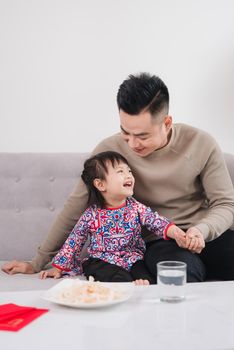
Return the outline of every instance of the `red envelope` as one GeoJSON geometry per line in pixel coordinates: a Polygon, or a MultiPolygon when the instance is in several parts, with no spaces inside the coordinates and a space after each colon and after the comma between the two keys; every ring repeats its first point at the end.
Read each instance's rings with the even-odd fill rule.
{"type": "Polygon", "coordinates": [[[40,309],[33,307],[21,306],[14,304],[3,304],[5,305],[0,305],[0,330],[15,331],[17,331],[31,322],[38,317],[45,313],[49,311],[48,309],[40,309]]]}

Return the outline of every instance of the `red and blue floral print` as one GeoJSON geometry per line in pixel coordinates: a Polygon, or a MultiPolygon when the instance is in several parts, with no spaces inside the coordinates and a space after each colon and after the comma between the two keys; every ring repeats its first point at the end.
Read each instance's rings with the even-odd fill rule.
{"type": "Polygon", "coordinates": [[[89,257],[97,258],[109,263],[117,265],[129,270],[136,261],[143,259],[145,250],[145,243],[142,237],[141,227],[145,226],[150,231],[155,233],[158,237],[166,239],[166,232],[171,223],[167,218],[161,216],[133,198],[128,197],[124,206],[117,208],[107,208],[101,209],[94,205],[86,209],[60,250],[53,260],[53,266],[67,272],[71,272],[77,274],[82,274],[82,260],[80,256],[85,243],[89,239],[87,250],[89,257]]]}

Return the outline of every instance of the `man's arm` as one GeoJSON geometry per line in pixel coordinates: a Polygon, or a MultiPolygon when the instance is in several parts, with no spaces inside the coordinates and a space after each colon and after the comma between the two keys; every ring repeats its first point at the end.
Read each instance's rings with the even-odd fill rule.
{"type": "Polygon", "coordinates": [[[202,233],[205,240],[208,241],[212,240],[216,238],[232,226],[234,219],[234,188],[224,160],[223,155],[217,144],[215,142],[206,163],[203,168],[200,174],[200,178],[202,183],[207,200],[208,208],[205,217],[200,220],[194,227],[198,229],[202,233]]]}
{"type": "Polygon", "coordinates": [[[46,264],[50,262],[57,253],[64,243],[68,236],[68,235],[72,230],[87,206],[87,190],[82,180],[79,180],[77,185],[75,189],[66,202],[63,209],[58,216],[52,226],[47,236],[39,247],[36,255],[33,259],[31,264],[36,272],[40,271],[46,264]]]}
{"type": "Polygon", "coordinates": [[[48,264],[57,253],[67,238],[68,235],[72,230],[81,215],[84,211],[86,207],[87,201],[87,191],[85,186],[82,180],[79,180],[77,185],[75,189],[68,199],[63,209],[56,219],[51,228],[48,234],[42,243],[39,247],[35,256],[31,262],[26,262],[14,260],[3,265],[2,268],[3,271],[10,274],[21,273],[25,273],[30,274],[38,272],[47,264],[48,264]]]}

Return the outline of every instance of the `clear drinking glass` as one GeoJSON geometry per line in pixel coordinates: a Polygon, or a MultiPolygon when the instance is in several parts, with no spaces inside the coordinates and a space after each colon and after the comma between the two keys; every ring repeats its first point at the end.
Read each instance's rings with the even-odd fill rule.
{"type": "Polygon", "coordinates": [[[164,261],[157,263],[157,282],[159,290],[159,296],[161,301],[174,303],[175,302],[179,302],[185,299],[186,272],[187,268],[186,263],[179,261],[164,261]]]}

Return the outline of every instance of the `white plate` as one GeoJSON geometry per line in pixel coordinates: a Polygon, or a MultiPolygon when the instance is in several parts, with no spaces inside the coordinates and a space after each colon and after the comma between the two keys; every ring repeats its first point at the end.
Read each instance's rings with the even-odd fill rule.
{"type": "Polygon", "coordinates": [[[120,298],[112,300],[103,301],[92,303],[79,302],[73,303],[59,299],[58,294],[62,291],[77,284],[81,286],[90,282],[77,279],[65,279],[54,286],[48,290],[43,294],[43,299],[58,304],[76,308],[96,308],[109,306],[124,302],[130,298],[133,292],[134,288],[134,284],[130,282],[122,283],[98,282],[98,283],[111,289],[120,292],[121,294],[120,298]]]}

